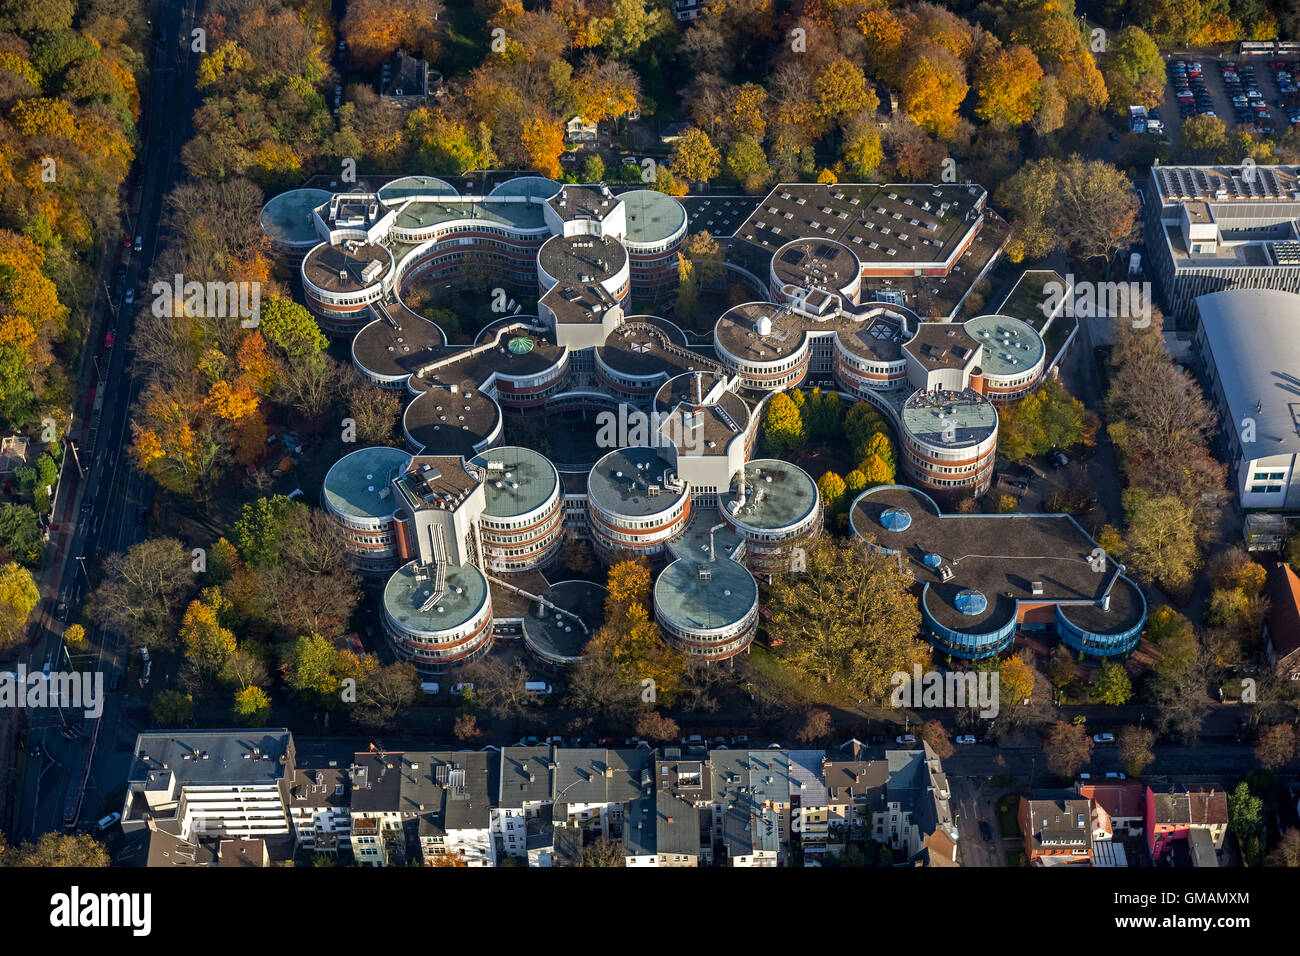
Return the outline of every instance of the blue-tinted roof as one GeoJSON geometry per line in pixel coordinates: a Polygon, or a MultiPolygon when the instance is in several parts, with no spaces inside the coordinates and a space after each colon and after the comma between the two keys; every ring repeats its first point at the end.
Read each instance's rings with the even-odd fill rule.
{"type": "Polygon", "coordinates": [[[889,508],[882,513],[880,520],[881,524],[888,530],[898,532],[907,530],[911,524],[911,515],[903,508],[889,508]]]}
{"type": "Polygon", "coordinates": [[[987,609],[988,603],[987,599],[983,593],[974,589],[963,589],[954,598],[954,604],[964,615],[977,616],[983,613],[987,609]]]}

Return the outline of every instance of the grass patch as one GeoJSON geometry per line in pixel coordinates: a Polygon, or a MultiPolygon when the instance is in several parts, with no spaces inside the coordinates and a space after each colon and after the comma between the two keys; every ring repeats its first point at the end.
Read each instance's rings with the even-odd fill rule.
{"type": "Polygon", "coordinates": [[[1020,279],[997,310],[998,314],[1006,315],[1022,319],[1040,332],[1047,319],[1042,307],[1047,298],[1043,290],[1046,284],[1053,281],[1064,284],[1062,277],[1053,270],[1026,270],[1020,279]]]}
{"type": "Polygon", "coordinates": [[[997,806],[997,813],[1000,833],[1004,837],[1015,837],[1020,836],[1020,830],[1018,818],[1019,795],[1009,794],[999,799],[997,806]]]}
{"type": "Polygon", "coordinates": [[[788,665],[765,646],[756,643],[751,646],[748,661],[763,684],[767,696],[774,698],[784,707],[792,708],[819,705],[847,708],[855,707],[855,703],[836,688],[821,681],[811,680],[788,665]]]}

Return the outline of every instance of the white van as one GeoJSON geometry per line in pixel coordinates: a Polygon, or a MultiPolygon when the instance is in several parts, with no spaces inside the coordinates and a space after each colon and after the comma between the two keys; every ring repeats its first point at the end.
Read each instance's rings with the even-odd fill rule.
{"type": "Polygon", "coordinates": [[[526,691],[530,693],[535,693],[549,696],[552,692],[552,685],[543,681],[528,681],[525,685],[526,691]]]}
{"type": "Polygon", "coordinates": [[[422,691],[426,694],[433,695],[437,695],[440,691],[440,685],[436,682],[421,682],[420,686],[422,691]]]}

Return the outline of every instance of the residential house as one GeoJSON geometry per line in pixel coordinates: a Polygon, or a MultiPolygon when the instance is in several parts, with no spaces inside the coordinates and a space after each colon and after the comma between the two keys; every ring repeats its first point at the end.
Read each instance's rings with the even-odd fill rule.
{"type": "Polygon", "coordinates": [[[1026,854],[1031,866],[1086,865],[1092,863],[1092,802],[1071,791],[1054,791],[1038,791],[1020,798],[1018,816],[1021,830],[1024,835],[1026,854]]]}
{"type": "Polygon", "coordinates": [[[550,856],[543,845],[549,846],[554,837],[548,832],[553,826],[550,810],[555,790],[553,779],[555,768],[550,746],[522,747],[509,746],[500,751],[499,790],[492,811],[492,831],[499,851],[516,858],[538,861],[537,865],[550,865],[542,862],[550,856]],[[545,810],[545,823],[541,818],[545,810]]]}
{"type": "Polygon", "coordinates": [[[1228,823],[1227,792],[1221,787],[1214,784],[1192,788],[1170,788],[1157,791],[1149,786],[1146,791],[1146,834],[1152,861],[1158,864],[1170,861],[1175,841],[1189,839],[1196,830],[1203,830],[1209,835],[1216,851],[1221,850],[1228,823]]]}
{"type": "Polygon", "coordinates": [[[1300,681],[1300,579],[1285,562],[1276,561],[1268,568],[1267,589],[1270,609],[1263,626],[1264,643],[1270,665],[1281,680],[1300,681]]]}
{"type": "Polygon", "coordinates": [[[1129,781],[1115,783],[1099,784],[1080,782],[1077,787],[1080,796],[1093,803],[1092,818],[1096,824],[1094,828],[1094,839],[1112,839],[1115,834],[1138,836],[1143,833],[1145,820],[1145,788],[1141,783],[1129,781]],[[1107,836],[1095,836],[1098,830],[1104,830],[1107,836]]]}
{"type": "Polygon", "coordinates": [[[351,820],[350,814],[349,775],[345,767],[329,766],[322,769],[297,768],[290,787],[288,807],[296,848],[313,853],[335,854],[340,845],[348,843],[351,820]]]}
{"type": "Polygon", "coordinates": [[[596,143],[598,136],[598,124],[589,122],[579,115],[575,115],[565,122],[565,141],[574,144],[591,145],[596,143]]]}

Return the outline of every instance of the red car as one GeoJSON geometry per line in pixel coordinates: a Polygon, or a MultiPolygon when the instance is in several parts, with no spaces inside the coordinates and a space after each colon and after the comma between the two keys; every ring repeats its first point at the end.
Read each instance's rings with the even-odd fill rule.
{"type": "Polygon", "coordinates": [[[110,349],[114,346],[115,334],[113,330],[109,329],[106,333],[104,341],[104,346],[106,349],[110,349]]]}
{"type": "Polygon", "coordinates": [[[122,244],[123,248],[129,249],[132,244],[132,236],[129,234],[125,234],[123,238],[122,244]]]}

